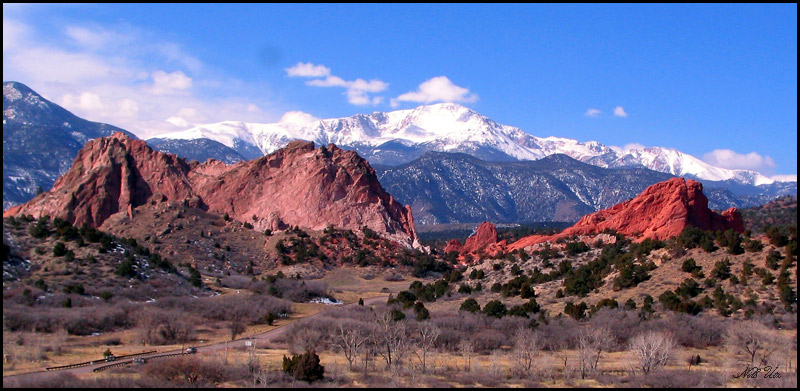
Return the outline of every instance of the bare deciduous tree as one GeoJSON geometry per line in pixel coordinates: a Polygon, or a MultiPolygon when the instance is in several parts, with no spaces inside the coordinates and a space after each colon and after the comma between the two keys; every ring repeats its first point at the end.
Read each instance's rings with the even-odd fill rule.
{"type": "Polygon", "coordinates": [[[665,366],[671,358],[673,353],[677,346],[677,343],[671,334],[663,332],[648,331],[631,338],[629,345],[629,349],[631,356],[634,370],[640,370],[646,375],[662,366],[665,366]]]}
{"type": "Polygon", "coordinates": [[[433,347],[437,340],[441,330],[430,322],[424,322],[419,324],[418,323],[416,339],[416,344],[419,349],[417,356],[422,366],[423,373],[427,372],[427,354],[433,347]]]}
{"type": "Polygon", "coordinates": [[[458,348],[462,355],[466,357],[465,370],[467,372],[471,371],[471,357],[474,351],[474,348],[472,342],[469,338],[461,339],[458,345],[458,348]]]}
{"type": "Polygon", "coordinates": [[[369,338],[368,333],[360,325],[355,322],[340,322],[336,330],[336,333],[333,338],[333,345],[342,350],[343,353],[349,364],[350,369],[353,370],[353,364],[356,359],[362,352],[365,348],[369,338]]]}
{"type": "Polygon", "coordinates": [[[393,366],[399,367],[409,351],[411,347],[411,341],[406,335],[406,321],[394,321],[390,312],[386,312],[382,317],[377,320],[378,327],[377,332],[373,334],[374,342],[377,347],[378,354],[382,356],[386,362],[387,369],[393,366]]]}
{"type": "Polygon", "coordinates": [[[753,320],[731,323],[728,327],[725,338],[728,346],[731,351],[744,353],[749,358],[751,367],[755,364],[758,358],[758,365],[766,365],[769,357],[780,347],[777,339],[773,332],[761,323],[753,320]]]}
{"type": "Polygon", "coordinates": [[[235,321],[230,322],[228,326],[230,332],[231,340],[231,341],[235,340],[237,336],[246,331],[246,327],[245,324],[238,320],[233,320],[235,321]]]}
{"type": "Polygon", "coordinates": [[[585,379],[587,374],[592,373],[597,369],[602,352],[607,351],[614,345],[613,336],[607,326],[598,328],[586,329],[581,330],[578,334],[577,341],[577,345],[579,353],[579,365],[581,373],[581,378],[585,379]]]}
{"type": "Polygon", "coordinates": [[[189,342],[194,338],[194,326],[192,322],[178,314],[167,311],[156,309],[147,309],[141,313],[137,322],[140,328],[140,336],[142,343],[154,345],[189,342]]]}
{"type": "Polygon", "coordinates": [[[527,328],[520,328],[515,333],[512,340],[513,344],[513,356],[517,371],[521,373],[528,373],[533,367],[534,362],[541,350],[542,346],[542,342],[541,334],[533,331],[527,328]]]}
{"type": "Polygon", "coordinates": [[[308,327],[302,327],[292,335],[292,337],[289,351],[293,354],[300,354],[309,350],[323,350],[326,340],[322,332],[316,329],[308,327]]]}

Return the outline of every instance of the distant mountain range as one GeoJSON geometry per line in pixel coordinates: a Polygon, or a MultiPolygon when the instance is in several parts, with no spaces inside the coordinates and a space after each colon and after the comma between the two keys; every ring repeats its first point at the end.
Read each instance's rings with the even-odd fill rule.
{"type": "Polygon", "coordinates": [[[51,188],[56,179],[68,170],[78,152],[88,140],[111,135],[115,132],[119,131],[135,138],[133,134],[111,125],[93,122],[82,119],[44,98],[23,84],[15,82],[3,82],[3,209],[24,202],[36,195],[38,189],[45,191],[51,188]]]}
{"type": "MultiPolygon", "coordinates": [[[[504,223],[544,221],[576,221],[583,215],[605,209],[634,197],[650,185],[670,179],[672,175],[640,167],[607,169],[580,162],[566,155],[555,154],[536,161],[508,162],[486,162],[465,154],[429,152],[417,160],[397,167],[376,166],[380,183],[402,203],[411,205],[416,222],[423,224],[490,221],[504,223]]],[[[796,194],[796,183],[777,182],[773,184],[756,186],[725,182],[703,181],[710,207],[720,210],[735,206],[759,205],[783,194],[796,194]]]]}
{"type": "Polygon", "coordinates": [[[518,128],[500,124],[466,107],[451,103],[442,103],[405,110],[356,115],[351,117],[317,120],[309,120],[307,116],[297,115],[278,123],[266,124],[235,122],[231,121],[198,126],[187,130],[159,135],[158,139],[185,140],[208,139],[216,141],[234,150],[247,159],[258,153],[267,154],[295,139],[312,141],[319,145],[335,144],[343,148],[355,150],[373,164],[398,165],[407,163],[430,151],[465,153],[483,160],[499,162],[518,161],[535,161],[554,154],[564,154],[584,163],[606,168],[630,167],[639,166],[674,175],[706,180],[721,181],[729,180],[748,185],[773,184],[774,180],[754,171],[725,169],[713,166],[697,158],[674,149],[658,147],[623,150],[594,141],[582,142],[573,139],[553,137],[542,138],[531,135],[518,128]]]}
{"type": "MultiPolygon", "coordinates": [[[[465,107],[455,104],[437,104],[413,109],[325,120],[309,120],[302,115],[288,116],[295,119],[273,124],[255,124],[227,122],[202,126],[149,139],[147,143],[155,149],[202,162],[210,158],[230,163],[257,158],[285,146],[293,139],[309,140],[319,145],[335,144],[345,149],[355,150],[375,167],[382,185],[400,202],[411,205],[417,224],[490,221],[501,222],[525,222],[551,220],[573,221],[584,214],[596,211],[633,197],[650,185],[676,175],[701,178],[712,208],[721,210],[732,206],[743,207],[762,204],[779,196],[797,194],[797,182],[775,182],[756,172],[716,168],[679,151],[663,148],[648,148],[624,152],[598,143],[551,137],[541,138],[530,135],[517,128],[499,124],[465,107]]],[[[31,199],[40,187],[45,192],[70,167],[78,152],[87,141],[119,131],[132,135],[114,126],[84,120],[42,97],[21,83],[4,82],[4,176],[3,209],[31,199]]]]}

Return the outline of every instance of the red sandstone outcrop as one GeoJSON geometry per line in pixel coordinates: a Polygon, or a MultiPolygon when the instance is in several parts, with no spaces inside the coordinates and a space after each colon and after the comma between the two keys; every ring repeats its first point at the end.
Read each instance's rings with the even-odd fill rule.
{"type": "Polygon", "coordinates": [[[454,239],[449,242],[445,249],[445,253],[455,251],[462,255],[466,254],[482,252],[492,255],[500,251],[505,243],[505,242],[498,243],[497,231],[495,225],[489,222],[484,222],[479,225],[475,234],[466,239],[465,244],[462,245],[458,240],[454,239]]]}
{"type": "Polygon", "coordinates": [[[659,240],[663,240],[679,234],[690,224],[705,230],[721,230],[732,229],[739,232],[744,232],[744,226],[741,214],[736,208],[731,208],[719,214],[712,212],[708,207],[708,200],[702,191],[702,183],[690,179],[672,178],[672,179],[652,185],[635,198],[607,209],[584,216],[573,226],[556,235],[550,236],[535,235],[523,238],[507,247],[510,251],[540,243],[574,235],[583,235],[600,233],[606,229],[611,229],[639,241],[649,238],[659,240]]]}
{"type": "Polygon", "coordinates": [[[418,245],[410,207],[401,205],[383,189],[369,164],[355,152],[343,150],[333,145],[316,149],[312,142],[292,141],[287,147],[262,158],[230,165],[212,159],[204,163],[188,162],[173,155],[154,151],[142,141],[131,139],[120,132],[111,136],[90,141],[79,153],[70,170],[58,180],[50,191],[42,194],[27,203],[5,211],[3,217],[28,213],[35,217],[46,215],[62,218],[78,225],[86,224],[99,228],[112,215],[119,213],[135,216],[135,208],[150,203],[177,201],[215,213],[226,214],[239,221],[253,224],[256,229],[281,229],[290,225],[313,229],[323,229],[329,225],[356,231],[365,226],[390,238],[411,245],[418,245]]]}
{"type": "Polygon", "coordinates": [[[478,227],[475,235],[473,235],[466,239],[462,252],[469,253],[477,252],[484,249],[489,245],[497,243],[497,231],[495,225],[489,222],[483,222],[478,227]]]}
{"type": "Polygon", "coordinates": [[[455,252],[460,254],[463,248],[463,246],[460,242],[460,241],[456,239],[452,239],[446,245],[444,250],[445,254],[452,253],[450,252],[455,252]]]}

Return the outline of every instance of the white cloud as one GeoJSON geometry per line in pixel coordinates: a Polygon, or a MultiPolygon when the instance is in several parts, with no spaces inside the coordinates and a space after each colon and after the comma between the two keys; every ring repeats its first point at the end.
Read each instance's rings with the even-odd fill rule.
{"type": "Polygon", "coordinates": [[[124,42],[129,43],[130,37],[124,34],[118,33],[112,31],[96,28],[92,29],[82,26],[67,26],[64,31],[65,35],[69,38],[76,44],[80,46],[95,50],[102,50],[107,45],[118,45],[124,42]]]}
{"type": "Polygon", "coordinates": [[[322,65],[315,65],[312,63],[306,63],[298,62],[295,66],[285,69],[289,77],[322,77],[329,76],[331,72],[329,68],[322,65]]]}
{"type": "Polygon", "coordinates": [[[182,94],[192,87],[192,79],[182,72],[178,71],[168,73],[159,70],[152,73],[153,85],[150,91],[155,95],[178,94],[182,94]]]}
{"type": "Polygon", "coordinates": [[[622,150],[626,152],[633,150],[642,150],[648,147],[645,147],[647,146],[637,143],[628,143],[622,147],[622,150]]]}
{"type": "Polygon", "coordinates": [[[622,106],[618,106],[614,108],[614,116],[617,117],[625,118],[628,117],[628,114],[627,114],[622,106]]]}
{"type": "Polygon", "coordinates": [[[595,118],[599,116],[602,112],[601,110],[594,108],[590,108],[585,112],[584,116],[592,118],[595,118]]]}
{"type": "Polygon", "coordinates": [[[330,69],[322,65],[315,65],[311,63],[299,63],[294,66],[286,69],[287,75],[291,77],[324,77],[307,81],[306,85],[317,87],[340,87],[346,89],[345,95],[347,96],[348,102],[354,105],[380,104],[383,100],[382,96],[370,97],[368,94],[382,92],[388,88],[388,83],[375,79],[367,81],[360,78],[352,81],[348,81],[338,76],[332,75],[330,69]]]}
{"type": "Polygon", "coordinates": [[[193,124],[182,117],[173,116],[166,119],[166,122],[173,125],[174,126],[183,129],[188,128],[193,126],[193,124]]]}
{"type": "Polygon", "coordinates": [[[431,103],[438,102],[449,102],[472,103],[478,101],[478,96],[470,92],[469,89],[455,85],[445,76],[438,76],[430,79],[420,84],[417,91],[409,92],[392,99],[391,106],[396,107],[401,102],[431,103]]]}
{"type": "Polygon", "coordinates": [[[773,180],[781,182],[797,182],[797,174],[790,174],[788,175],[776,175],[771,177],[773,180]]]}
{"type": "Polygon", "coordinates": [[[27,26],[19,22],[7,18],[3,18],[3,51],[14,49],[27,32],[27,26]]]}
{"type": "Polygon", "coordinates": [[[61,104],[65,106],[73,107],[88,111],[98,111],[104,109],[104,105],[99,95],[91,92],[84,92],[76,96],[77,95],[68,94],[62,97],[61,104]]]}
{"type": "Polygon", "coordinates": [[[300,125],[305,125],[319,120],[319,119],[310,114],[300,111],[291,111],[284,113],[279,122],[282,123],[300,125]]]}
{"type": "Polygon", "coordinates": [[[746,154],[740,154],[728,149],[717,149],[703,155],[703,160],[709,164],[723,168],[732,169],[741,169],[752,170],[760,172],[769,172],[775,169],[775,162],[770,156],[763,156],[755,152],[751,152],[746,154]]]}
{"type": "Polygon", "coordinates": [[[622,154],[627,153],[633,150],[641,150],[649,147],[639,143],[628,143],[621,147],[617,146],[609,145],[609,149],[610,148],[614,151],[619,154],[622,154]]]}
{"type": "Polygon", "coordinates": [[[275,122],[280,114],[264,108],[265,101],[249,99],[243,96],[262,96],[263,86],[256,87],[233,78],[221,78],[219,74],[211,74],[200,60],[187,53],[176,43],[163,41],[146,31],[130,26],[91,26],[75,23],[47,36],[32,23],[24,24],[6,15],[4,19],[4,45],[3,66],[4,80],[14,80],[24,83],[48,99],[61,105],[75,114],[92,121],[106,122],[130,131],[143,138],[197,124],[233,120],[253,122],[275,122]]]}
{"type": "Polygon", "coordinates": [[[25,84],[36,82],[46,82],[64,85],[84,86],[97,83],[101,84],[131,77],[131,69],[126,66],[101,57],[38,46],[30,46],[24,44],[10,53],[4,53],[4,80],[7,73],[16,74],[17,80],[25,84]]]}
{"type": "Polygon", "coordinates": [[[130,118],[134,117],[138,114],[139,110],[139,106],[137,102],[131,99],[123,99],[117,103],[119,109],[117,114],[125,118],[130,118]]]}

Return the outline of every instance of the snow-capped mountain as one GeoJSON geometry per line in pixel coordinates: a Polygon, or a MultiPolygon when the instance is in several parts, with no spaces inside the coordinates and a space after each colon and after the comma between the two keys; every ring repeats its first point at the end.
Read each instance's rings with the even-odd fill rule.
{"type": "Polygon", "coordinates": [[[45,191],[51,188],[56,179],[70,168],[77,153],[89,140],[110,135],[115,132],[120,131],[134,137],[131,133],[111,125],[93,122],[77,117],[68,111],[44,98],[23,84],[16,82],[3,82],[3,209],[27,201],[34,197],[40,189],[45,191]]]}
{"type": "Polygon", "coordinates": [[[158,135],[158,139],[188,140],[207,138],[228,146],[249,159],[255,154],[268,154],[296,139],[309,140],[321,145],[332,143],[344,148],[354,149],[374,164],[397,165],[412,161],[428,151],[461,152],[489,161],[515,161],[538,160],[554,154],[565,154],[579,161],[606,168],[642,166],[650,169],[675,175],[717,181],[731,180],[750,185],[772,184],[774,180],[754,171],[726,169],[710,165],[695,157],[670,148],[654,147],[624,150],[604,145],[596,141],[581,142],[573,139],[554,137],[536,137],[515,127],[500,124],[466,107],[451,103],[441,103],[404,110],[363,114],[342,118],[301,121],[284,121],[268,124],[234,122],[230,121],[199,126],[183,131],[158,135]]]}
{"type": "MultiPolygon", "coordinates": [[[[533,221],[575,221],[583,215],[607,208],[634,197],[650,185],[672,178],[671,174],[652,170],[639,166],[610,169],[580,162],[563,154],[553,154],[535,161],[505,162],[488,162],[460,153],[427,152],[421,157],[409,163],[394,167],[381,166],[375,167],[380,183],[400,202],[411,206],[415,222],[420,225],[450,223],[491,221],[513,223],[527,223],[533,221]]],[[[759,186],[703,180],[703,190],[709,200],[709,206],[716,210],[723,210],[734,206],[739,208],[763,204],[779,196],[796,194],[796,182],[780,182],[759,186]]]]}

